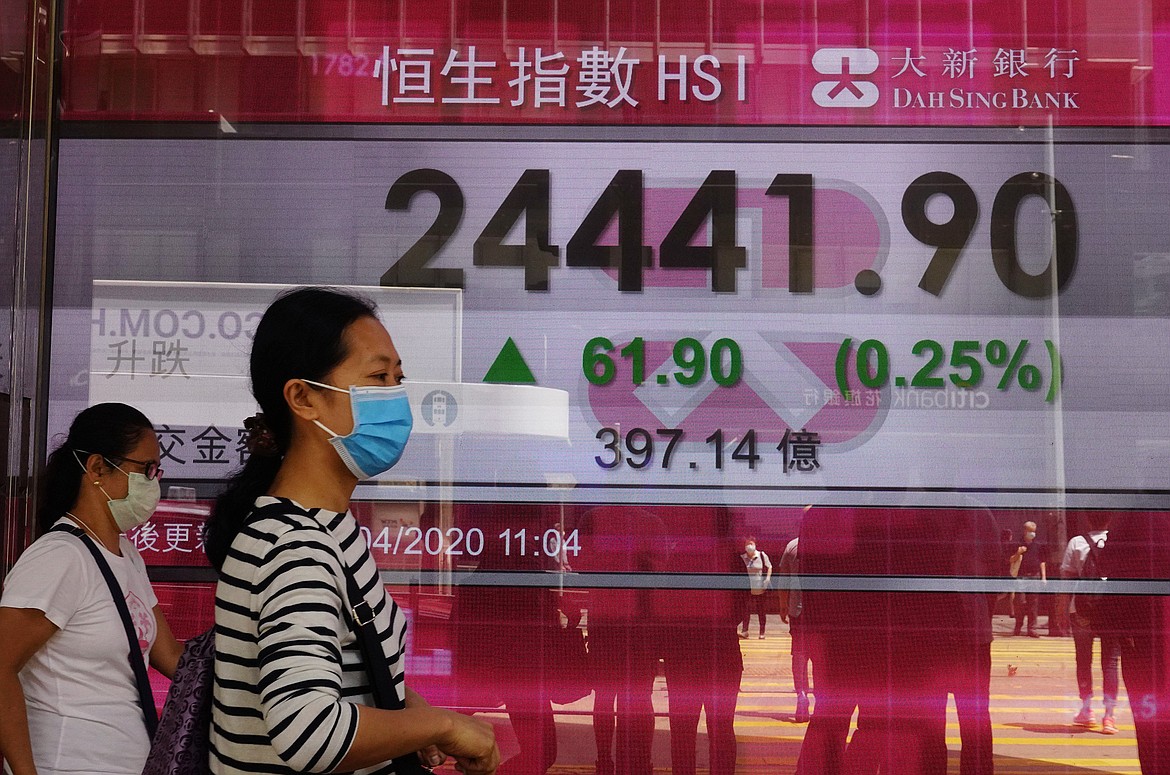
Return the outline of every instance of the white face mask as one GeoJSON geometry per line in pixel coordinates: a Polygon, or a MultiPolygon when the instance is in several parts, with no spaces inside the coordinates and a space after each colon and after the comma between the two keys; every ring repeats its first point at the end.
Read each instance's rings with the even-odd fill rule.
{"type": "Polygon", "coordinates": [[[756,545],[748,543],[750,544],[745,545],[745,552],[749,555],[754,555],[756,549],[756,545]]]}
{"type": "MultiPolygon", "coordinates": [[[[126,473],[128,478],[128,491],[126,497],[121,499],[109,499],[107,503],[116,524],[123,533],[149,520],[155,511],[161,498],[161,486],[158,478],[148,479],[142,473],[126,473]]],[[[101,488],[108,498],[108,494],[101,488]]]]}
{"type": "Polygon", "coordinates": [[[144,523],[150,519],[157,507],[161,497],[161,487],[159,479],[147,479],[144,474],[123,471],[118,465],[113,466],[127,475],[128,480],[128,491],[126,497],[119,499],[110,498],[109,493],[99,483],[98,488],[106,495],[108,507],[119,530],[124,533],[144,523]]]}

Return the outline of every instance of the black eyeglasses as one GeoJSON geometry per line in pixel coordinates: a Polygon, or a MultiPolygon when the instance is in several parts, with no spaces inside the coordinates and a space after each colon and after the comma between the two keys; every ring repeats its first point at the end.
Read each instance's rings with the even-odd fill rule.
{"type": "Polygon", "coordinates": [[[141,461],[126,457],[121,457],[116,459],[126,462],[130,462],[144,467],[143,475],[149,480],[163,477],[164,472],[156,461],[141,461]]]}
{"type": "MultiPolygon", "coordinates": [[[[119,457],[111,458],[101,455],[104,459],[112,464],[117,465],[112,461],[119,460],[125,462],[130,462],[144,467],[143,474],[147,480],[152,480],[163,477],[164,472],[156,461],[142,461],[126,457],[119,457]]],[[[74,452],[75,457],[79,453],[87,455],[102,453],[94,453],[81,449],[75,449],[74,452]]],[[[84,462],[78,459],[78,462],[85,466],[84,462]]]]}

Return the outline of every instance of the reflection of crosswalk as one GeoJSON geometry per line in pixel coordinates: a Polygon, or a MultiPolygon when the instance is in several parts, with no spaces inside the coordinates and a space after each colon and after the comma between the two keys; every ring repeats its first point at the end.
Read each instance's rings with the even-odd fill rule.
{"type": "MultiPolygon", "coordinates": [[[[1123,690],[1117,711],[1118,735],[1105,736],[1097,729],[1074,728],[1071,720],[1078,706],[1072,638],[1046,638],[998,637],[992,649],[993,667],[991,698],[996,775],[1091,775],[1097,773],[1140,774],[1131,713],[1123,690]],[[1009,676],[1009,665],[1016,670],[1009,676]]],[[[741,640],[745,666],[736,720],[739,749],[737,775],[792,773],[806,726],[791,721],[795,701],[791,681],[788,633],[770,634],[768,640],[741,640]]],[[[552,775],[592,775],[594,755],[589,714],[592,697],[568,707],[557,719],[560,754],[552,775]]],[[[662,677],[655,684],[654,703],[657,714],[655,746],[655,773],[669,773],[669,732],[666,718],[667,696],[662,677]]],[[[950,773],[958,774],[959,729],[952,702],[948,709],[947,742],[952,752],[950,773]]],[[[1095,652],[1094,681],[1096,714],[1101,715],[1099,656],[1095,652]]],[[[699,773],[706,773],[705,738],[700,724],[699,773]]],[[[501,715],[498,728],[503,737],[510,737],[506,719],[501,715]]]]}
{"type": "MultiPolygon", "coordinates": [[[[991,702],[997,773],[1140,773],[1130,711],[1123,691],[1117,714],[1119,733],[1113,736],[1100,735],[1099,729],[1085,729],[1072,726],[1072,717],[1078,706],[1072,638],[998,637],[993,644],[991,702]]],[[[784,772],[791,764],[768,757],[765,749],[802,740],[804,727],[771,718],[778,708],[782,714],[790,714],[793,703],[787,658],[789,642],[785,634],[763,641],[744,641],[745,671],[737,722],[742,754],[740,772],[784,772]],[[779,764],[779,770],[767,766],[779,764]]],[[[947,744],[956,755],[960,745],[958,724],[952,701],[948,709],[947,744]]],[[[1101,678],[1097,661],[1094,669],[1095,711],[1101,715],[1101,678]]],[[[957,772],[957,760],[952,757],[952,770],[957,772]]]]}

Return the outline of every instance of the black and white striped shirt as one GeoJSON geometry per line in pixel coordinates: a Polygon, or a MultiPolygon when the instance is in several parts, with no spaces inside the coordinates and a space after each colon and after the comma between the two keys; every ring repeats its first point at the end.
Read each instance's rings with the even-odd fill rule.
{"type": "MultiPolygon", "coordinates": [[[[234,540],[223,567],[216,592],[215,625],[216,651],[210,765],[216,775],[247,773],[333,772],[349,750],[357,731],[358,705],[374,705],[368,675],[344,610],[348,607],[340,552],[373,611],[393,680],[400,697],[404,697],[404,656],[406,620],[380,582],[375,562],[352,514],[302,508],[291,501],[262,496],[255,505],[264,512],[253,517],[234,540]]],[[[390,763],[360,773],[394,773],[390,763]]]]}

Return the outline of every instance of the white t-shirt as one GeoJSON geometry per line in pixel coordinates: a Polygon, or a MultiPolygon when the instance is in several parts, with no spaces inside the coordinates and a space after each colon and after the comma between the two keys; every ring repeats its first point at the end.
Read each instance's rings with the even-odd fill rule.
{"type": "MultiPolygon", "coordinates": [[[[134,678],[128,658],[125,630],[109,590],[91,554],[76,536],[54,531],[35,541],[22,555],[5,580],[0,607],[40,609],[59,630],[30,659],[18,676],[25,695],[34,760],[41,775],[73,773],[139,775],[150,747],[134,678]]],[[[121,558],[98,545],[123,591],[145,659],[157,635],[153,608],[157,604],[143,560],[125,536],[120,538],[121,558]]]]}
{"type": "Polygon", "coordinates": [[[751,558],[745,553],[741,554],[741,558],[744,562],[749,578],[751,593],[756,596],[764,593],[765,589],[765,580],[764,569],[771,571],[772,566],[768,557],[763,551],[757,551],[756,556],[751,558]]]}

